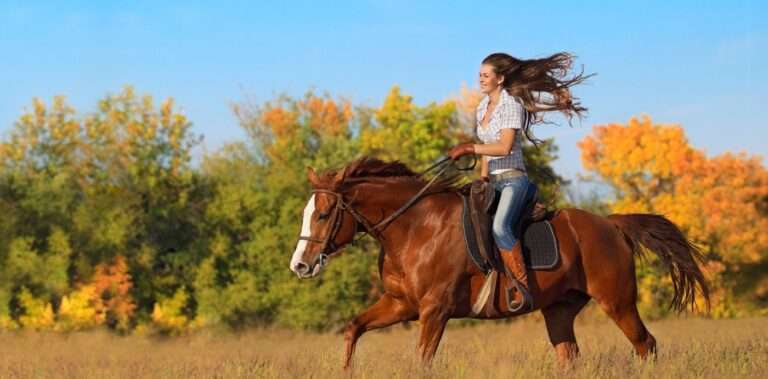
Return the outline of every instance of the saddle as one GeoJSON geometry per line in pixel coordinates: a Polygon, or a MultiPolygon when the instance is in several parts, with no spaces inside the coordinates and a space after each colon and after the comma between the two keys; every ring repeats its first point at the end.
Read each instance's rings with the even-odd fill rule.
{"type": "MultiPolygon", "coordinates": [[[[492,222],[499,196],[492,184],[477,179],[461,189],[463,203],[462,224],[466,246],[471,259],[486,276],[486,282],[478,300],[481,304],[476,304],[473,308],[483,308],[488,297],[492,297],[494,291],[491,287],[495,287],[498,275],[509,275],[501,258],[500,251],[496,245],[492,233],[492,222]]],[[[534,270],[545,270],[554,268],[559,261],[559,251],[553,228],[548,221],[552,215],[538,200],[538,190],[535,184],[530,184],[534,194],[528,197],[528,201],[524,206],[518,222],[514,227],[513,233],[521,243],[525,262],[527,267],[534,270]]]]}

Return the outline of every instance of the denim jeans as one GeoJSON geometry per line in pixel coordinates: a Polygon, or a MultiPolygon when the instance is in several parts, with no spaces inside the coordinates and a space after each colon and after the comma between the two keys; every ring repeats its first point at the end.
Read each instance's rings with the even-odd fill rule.
{"type": "Polygon", "coordinates": [[[527,202],[534,195],[535,191],[531,188],[534,184],[529,181],[526,175],[501,180],[493,183],[495,189],[501,193],[492,228],[493,235],[497,245],[502,249],[507,250],[511,250],[516,242],[513,228],[520,218],[523,208],[527,202]]]}

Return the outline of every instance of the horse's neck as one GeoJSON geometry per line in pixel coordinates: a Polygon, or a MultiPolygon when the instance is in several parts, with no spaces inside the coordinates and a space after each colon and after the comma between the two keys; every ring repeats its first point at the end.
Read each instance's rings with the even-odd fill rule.
{"type": "Polygon", "coordinates": [[[358,184],[352,191],[351,197],[355,199],[355,203],[359,204],[361,212],[370,217],[369,220],[374,224],[394,213],[416,194],[420,190],[410,183],[375,181],[358,184]]]}
{"type": "MultiPolygon", "coordinates": [[[[413,183],[401,182],[377,182],[362,183],[357,185],[352,196],[358,198],[359,211],[372,225],[386,219],[396,212],[414,196],[418,193],[421,188],[413,183]]],[[[413,225],[423,223],[423,217],[427,217],[427,212],[403,212],[382,229],[379,241],[387,252],[395,252],[405,239],[413,225]]],[[[412,205],[409,210],[426,206],[422,200],[412,205]]]]}

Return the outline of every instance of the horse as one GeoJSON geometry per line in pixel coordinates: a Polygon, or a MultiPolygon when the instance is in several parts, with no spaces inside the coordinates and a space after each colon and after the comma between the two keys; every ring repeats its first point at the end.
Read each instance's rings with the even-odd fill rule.
{"type": "MultiPolygon", "coordinates": [[[[420,321],[420,332],[417,350],[423,362],[428,363],[434,357],[448,320],[452,318],[492,318],[471,313],[471,306],[477,299],[486,276],[468,257],[460,223],[462,204],[457,185],[459,173],[429,180],[398,161],[386,162],[370,157],[361,157],[340,170],[318,174],[311,168],[306,172],[313,191],[304,209],[300,235],[289,265],[291,270],[301,279],[314,277],[361,232],[371,234],[381,246],[378,266],[383,293],[376,302],[351,320],[344,329],[345,350],[344,367],[349,368],[357,342],[363,333],[405,321],[420,321]]],[[[561,259],[555,269],[529,272],[529,291],[534,300],[534,308],[510,312],[504,295],[493,299],[501,313],[494,318],[506,318],[538,310],[542,313],[550,341],[560,362],[568,363],[578,356],[579,351],[574,332],[574,318],[592,298],[622,331],[641,358],[656,354],[656,341],[641,319],[636,305],[637,293],[634,257],[651,251],[658,255],[671,274],[674,295],[671,306],[680,311],[690,306],[695,309],[697,292],[703,295],[709,307],[709,289],[699,266],[703,258],[696,246],[689,242],[677,226],[662,216],[650,214],[618,214],[602,217],[573,207],[555,211],[549,220],[555,231],[561,259]]]]}

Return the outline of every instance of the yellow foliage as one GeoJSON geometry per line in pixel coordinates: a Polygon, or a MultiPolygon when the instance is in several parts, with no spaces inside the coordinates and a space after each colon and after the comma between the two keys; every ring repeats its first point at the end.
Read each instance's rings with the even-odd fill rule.
{"type": "Polygon", "coordinates": [[[162,331],[169,334],[176,335],[181,334],[186,331],[190,321],[188,317],[183,313],[188,301],[188,294],[184,288],[180,288],[176,292],[173,297],[166,299],[162,299],[155,304],[152,314],[152,320],[157,327],[162,331]]]}
{"type": "Polygon", "coordinates": [[[86,285],[67,296],[63,297],[58,313],[58,318],[55,330],[64,331],[80,330],[104,324],[105,320],[105,311],[100,299],[93,285],[86,285]]]}
{"type": "Polygon", "coordinates": [[[30,329],[41,330],[45,330],[52,329],[54,325],[54,315],[52,307],[50,303],[41,299],[36,298],[25,288],[19,293],[19,302],[25,313],[19,317],[19,322],[22,327],[30,329]]]}
{"type": "Polygon", "coordinates": [[[18,326],[13,320],[13,319],[8,316],[4,315],[0,315],[0,330],[14,330],[18,328],[18,326]]]}

